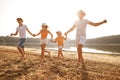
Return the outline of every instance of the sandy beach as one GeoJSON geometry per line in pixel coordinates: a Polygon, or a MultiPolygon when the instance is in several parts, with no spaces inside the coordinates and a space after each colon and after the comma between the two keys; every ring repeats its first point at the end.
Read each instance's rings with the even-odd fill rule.
{"type": "Polygon", "coordinates": [[[25,50],[27,55],[25,60],[21,61],[20,60],[20,54],[17,50],[16,47],[0,46],[0,80],[120,80],[120,55],[116,54],[114,55],[110,54],[106,54],[88,53],[83,53],[83,54],[85,61],[83,65],[77,63],[77,53],[75,52],[63,51],[63,52],[65,59],[64,61],[56,59],[55,57],[57,56],[57,51],[53,50],[50,50],[52,57],[50,58],[46,52],[45,55],[45,61],[41,62],[40,61],[40,49],[26,48],[25,50]]]}

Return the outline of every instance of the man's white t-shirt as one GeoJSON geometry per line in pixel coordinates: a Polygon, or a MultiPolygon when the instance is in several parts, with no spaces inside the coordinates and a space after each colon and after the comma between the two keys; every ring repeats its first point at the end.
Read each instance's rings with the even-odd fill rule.
{"type": "Polygon", "coordinates": [[[18,25],[17,30],[19,33],[19,38],[26,38],[26,32],[27,26],[25,25],[21,25],[23,26],[19,26],[18,25]]]}
{"type": "Polygon", "coordinates": [[[83,20],[78,20],[75,22],[76,30],[76,36],[86,36],[86,29],[87,25],[89,22],[89,20],[85,19],[81,19],[83,20]]]}

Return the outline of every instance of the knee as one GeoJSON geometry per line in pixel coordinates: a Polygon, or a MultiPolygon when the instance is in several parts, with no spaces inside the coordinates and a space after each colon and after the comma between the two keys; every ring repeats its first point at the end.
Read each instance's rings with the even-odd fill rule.
{"type": "Polygon", "coordinates": [[[82,44],[78,44],[77,47],[82,48],[84,46],[82,44]]]}

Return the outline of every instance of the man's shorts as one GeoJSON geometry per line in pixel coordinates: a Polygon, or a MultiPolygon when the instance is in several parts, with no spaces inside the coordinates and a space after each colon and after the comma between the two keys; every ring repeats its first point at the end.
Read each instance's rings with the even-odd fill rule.
{"type": "Polygon", "coordinates": [[[84,45],[86,40],[86,36],[77,36],[76,39],[76,44],[80,44],[84,45]]]}
{"type": "Polygon", "coordinates": [[[26,40],[26,38],[21,38],[20,40],[19,38],[18,46],[22,48],[24,48],[24,44],[26,40]]]}

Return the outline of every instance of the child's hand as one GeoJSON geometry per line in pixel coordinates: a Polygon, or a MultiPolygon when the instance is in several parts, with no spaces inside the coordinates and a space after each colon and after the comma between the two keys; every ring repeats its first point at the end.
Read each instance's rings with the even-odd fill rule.
{"type": "Polygon", "coordinates": [[[54,42],[54,40],[52,39],[49,41],[54,42]]]}
{"type": "Polygon", "coordinates": [[[65,36],[67,36],[67,33],[64,33],[65,36]]]}
{"type": "Polygon", "coordinates": [[[63,34],[67,36],[68,32],[66,32],[63,34]]]}
{"type": "Polygon", "coordinates": [[[51,42],[55,42],[55,40],[51,39],[51,42]]]}
{"type": "Polygon", "coordinates": [[[50,41],[53,42],[52,38],[50,41]]]}

